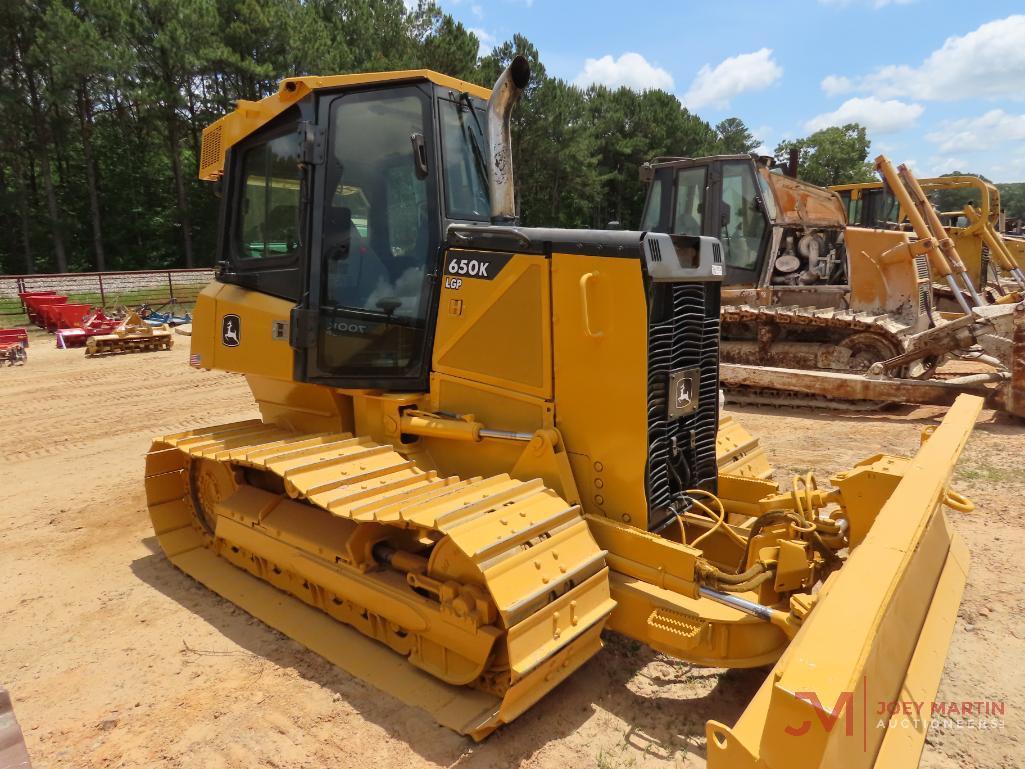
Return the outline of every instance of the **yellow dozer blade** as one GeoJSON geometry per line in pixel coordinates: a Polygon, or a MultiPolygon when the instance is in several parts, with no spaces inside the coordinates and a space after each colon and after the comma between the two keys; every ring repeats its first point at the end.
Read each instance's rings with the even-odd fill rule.
{"type": "Polygon", "coordinates": [[[962,395],[913,459],[862,543],[852,551],[845,565],[824,583],[814,609],[733,728],[713,721],[707,725],[708,765],[716,769],[807,769],[822,767],[869,768],[917,766],[968,571],[968,552],[941,509],[945,501],[960,504],[946,486],[981,407],[981,400],[962,395]],[[879,707],[894,702],[922,705],[920,715],[890,719],[879,707]]]}

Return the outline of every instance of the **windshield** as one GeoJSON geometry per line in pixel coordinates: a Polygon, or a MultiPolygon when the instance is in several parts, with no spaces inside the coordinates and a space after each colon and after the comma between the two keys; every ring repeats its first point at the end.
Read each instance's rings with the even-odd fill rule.
{"type": "Polygon", "coordinates": [[[767,178],[759,170],[756,174],[761,195],[761,198],[765,205],[767,214],[770,220],[775,222],[777,218],[777,209],[773,190],[767,178]]]}
{"type": "Polygon", "coordinates": [[[488,187],[487,146],[482,129],[486,117],[481,110],[472,110],[467,104],[469,98],[457,102],[446,99],[439,99],[446,211],[448,218],[475,221],[489,221],[490,207],[488,187]]]}
{"type": "Polygon", "coordinates": [[[428,268],[433,232],[429,170],[430,157],[421,154],[430,101],[414,86],[345,94],[331,104],[321,247],[322,275],[320,307],[319,368],[349,376],[415,376],[422,362],[429,288],[428,268]]]}

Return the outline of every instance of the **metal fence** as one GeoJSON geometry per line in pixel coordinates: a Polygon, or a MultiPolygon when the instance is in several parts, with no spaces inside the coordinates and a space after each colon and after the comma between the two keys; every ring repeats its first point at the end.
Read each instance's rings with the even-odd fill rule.
{"type": "MultiPolygon", "coordinates": [[[[189,309],[204,286],[213,279],[213,270],[209,268],[117,272],[16,275],[0,276],[0,316],[24,316],[25,310],[18,293],[36,291],[52,291],[68,296],[68,303],[90,304],[97,307],[112,308],[122,305],[136,307],[144,304],[155,310],[174,304],[189,309]]],[[[5,318],[9,322],[17,318],[5,318]]]]}

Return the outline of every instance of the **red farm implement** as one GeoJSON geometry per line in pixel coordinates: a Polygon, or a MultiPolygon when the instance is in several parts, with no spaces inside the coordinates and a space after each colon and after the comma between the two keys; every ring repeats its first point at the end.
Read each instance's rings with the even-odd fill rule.
{"type": "Polygon", "coordinates": [[[51,291],[46,291],[42,292],[23,292],[18,294],[24,305],[29,321],[41,327],[45,327],[45,322],[42,315],[43,308],[50,305],[61,304],[67,303],[68,297],[51,291]]]}
{"type": "Polygon", "coordinates": [[[25,349],[28,345],[28,336],[26,330],[21,328],[13,329],[0,329],[0,363],[6,362],[10,366],[24,363],[27,358],[25,349]]]}
{"type": "Polygon", "coordinates": [[[121,322],[120,318],[106,315],[102,310],[96,310],[82,319],[78,327],[65,328],[57,330],[56,334],[58,347],[76,347],[86,345],[88,339],[94,336],[113,334],[121,322]]]}

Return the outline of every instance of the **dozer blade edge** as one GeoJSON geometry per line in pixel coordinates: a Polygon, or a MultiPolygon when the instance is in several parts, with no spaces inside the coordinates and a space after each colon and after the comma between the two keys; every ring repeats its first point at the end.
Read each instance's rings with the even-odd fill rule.
{"type": "Polygon", "coordinates": [[[852,552],[845,566],[823,585],[817,605],[732,729],[714,720],[707,724],[708,765],[713,769],[810,769],[814,767],[880,768],[917,766],[929,725],[932,702],[936,694],[967,575],[969,556],[963,541],[954,532],[942,509],[947,483],[982,406],[982,399],[964,394],[958,398],[938,428],[919,450],[862,544],[852,552]],[[878,713],[881,703],[925,703],[919,715],[890,719],[889,713],[878,713]]]}
{"type": "Polygon", "coordinates": [[[784,396],[788,393],[809,396],[818,396],[828,400],[948,406],[961,395],[975,395],[984,399],[988,407],[1002,410],[1019,417],[1025,417],[1025,399],[1021,394],[1025,389],[1025,357],[1022,357],[1022,372],[972,375],[951,380],[921,380],[882,376],[875,378],[860,374],[831,371],[808,370],[741,364],[722,363],[720,372],[722,383],[729,393],[731,388],[747,388],[773,390],[784,396]]]}

